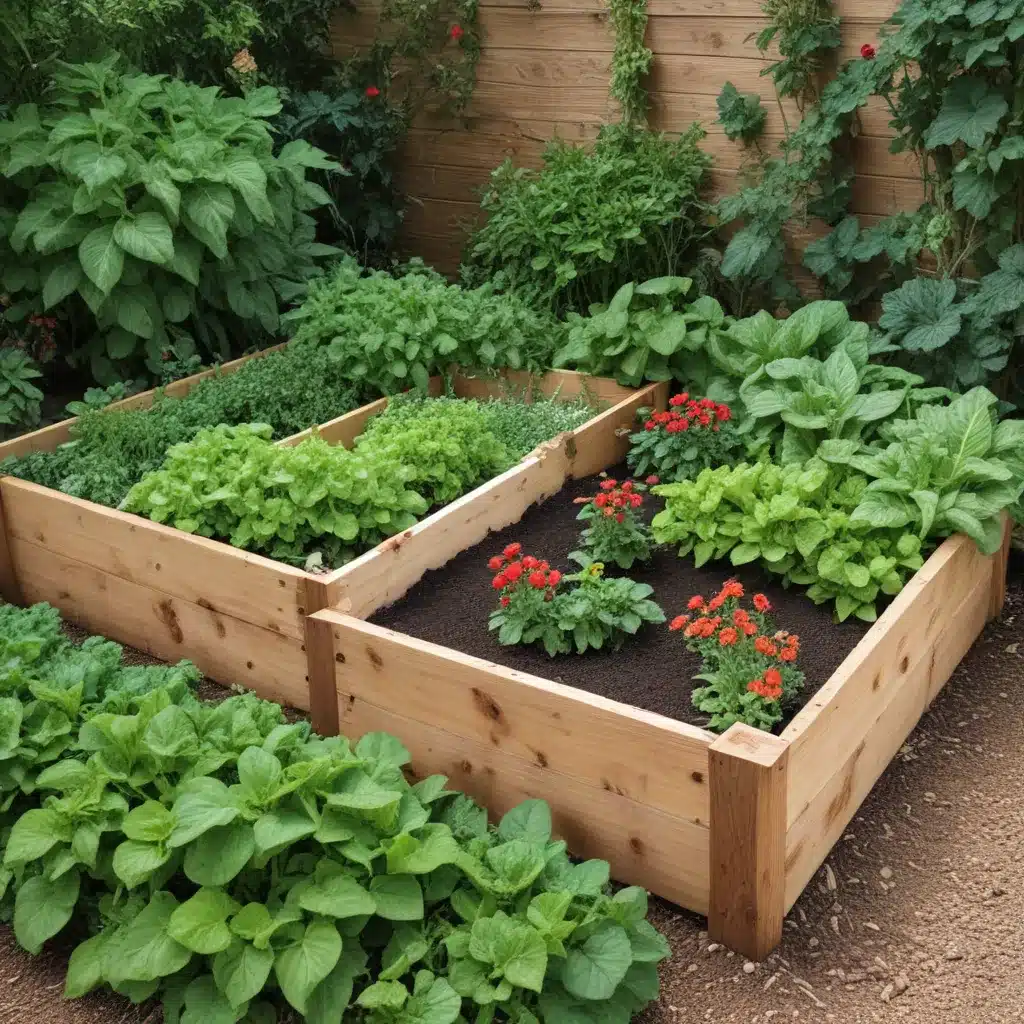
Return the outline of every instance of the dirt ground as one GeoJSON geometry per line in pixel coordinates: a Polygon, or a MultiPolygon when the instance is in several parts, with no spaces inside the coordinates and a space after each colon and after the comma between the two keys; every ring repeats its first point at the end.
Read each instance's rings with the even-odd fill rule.
{"type": "MultiPolygon", "coordinates": [[[[1024,586],[1017,566],[1003,619],[989,627],[879,783],[787,919],[785,941],[766,963],[754,965],[708,942],[703,919],[656,901],[652,918],[670,939],[674,956],[663,966],[663,996],[635,1024],[838,1022],[900,1021],[909,1024],[999,1024],[1024,1020],[1024,714],[1024,586]]],[[[92,996],[72,1004],[61,1001],[65,959],[56,951],[34,959],[17,949],[8,930],[0,928],[0,1024],[49,1021],[65,1024],[159,1024],[159,1011],[140,1010],[113,996],[92,996]]]]}

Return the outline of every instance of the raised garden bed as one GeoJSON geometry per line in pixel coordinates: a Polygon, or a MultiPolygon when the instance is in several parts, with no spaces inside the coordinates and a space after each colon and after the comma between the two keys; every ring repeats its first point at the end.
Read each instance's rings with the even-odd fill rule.
{"type": "MultiPolygon", "coordinates": [[[[317,728],[325,732],[337,730],[337,704],[333,690],[310,693],[305,645],[306,615],[340,603],[353,591],[347,579],[361,576],[363,558],[331,573],[313,573],[8,476],[0,479],[5,546],[0,554],[0,591],[6,599],[20,603],[47,601],[80,625],[168,661],[191,658],[206,675],[225,685],[242,685],[271,700],[311,711],[317,728]]],[[[610,406],[565,440],[569,445],[597,435],[621,447],[615,432],[631,424],[637,407],[652,403],[657,387],[636,391],[574,373],[557,371],[538,380],[541,392],[572,397],[584,391],[610,406]]],[[[320,434],[332,443],[350,445],[369,419],[387,405],[384,398],[320,426],[320,434]]],[[[61,423],[0,448],[0,457],[36,450],[52,450],[69,439],[69,423],[61,423]]],[[[502,382],[455,377],[457,395],[500,394],[502,382]]],[[[174,394],[183,394],[206,373],[177,383],[174,394]]],[[[150,393],[127,400],[139,408],[153,402],[150,393]]],[[[512,387],[529,384],[527,375],[510,374],[512,387]]],[[[283,446],[299,442],[309,431],[277,442],[283,446]]],[[[498,479],[514,478],[520,466],[498,479]]]]}
{"type": "MultiPolygon", "coordinates": [[[[989,619],[1002,608],[1007,550],[986,558],[962,535],[944,541],[874,624],[831,625],[829,614],[795,593],[771,588],[778,626],[803,633],[802,666],[819,687],[778,737],[738,724],[719,737],[687,721],[692,665],[680,639],[650,628],[631,653],[559,658],[500,648],[486,631],[486,616],[494,601],[485,562],[505,538],[520,540],[537,557],[562,559],[579,526],[563,510],[593,486],[570,483],[621,461],[620,445],[578,440],[549,449],[349,566],[337,603],[309,618],[311,680],[315,690],[337,686],[340,729],[348,735],[382,728],[403,735],[420,773],[442,772],[498,813],[531,795],[547,799],[574,854],[610,860],[614,875],[707,916],[712,937],[761,960],[781,938],[783,918],[843,831],[872,786],[989,619]],[[559,492],[559,498],[523,515],[526,508],[559,492]],[[475,548],[487,533],[519,526],[475,548]],[[545,538],[559,549],[541,550],[545,538]]],[[[670,615],[681,610],[673,601],[719,582],[727,569],[711,566],[699,576],[672,554],[669,562],[629,573],[656,586],[655,597],[670,615]]]]}

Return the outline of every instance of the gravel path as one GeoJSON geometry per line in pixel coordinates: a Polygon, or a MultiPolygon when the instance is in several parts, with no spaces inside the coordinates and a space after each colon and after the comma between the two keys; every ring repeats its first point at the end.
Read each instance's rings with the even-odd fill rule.
{"type": "MultiPolygon", "coordinates": [[[[654,905],[654,922],[668,934],[674,955],[663,967],[663,997],[636,1024],[687,1024],[707,1021],[758,1024],[796,1020],[848,1024],[898,1020],[916,1024],[1005,1024],[1024,1020],[1024,800],[1024,584],[1012,582],[1003,619],[988,629],[875,789],[788,918],[784,943],[766,963],[755,965],[708,943],[702,919],[661,902],[654,905]]],[[[63,1024],[157,1024],[159,1018],[106,994],[73,1003],[61,1002],[64,962],[61,952],[48,952],[35,961],[16,948],[8,929],[0,929],[0,1024],[47,1021],[63,1024]]]]}

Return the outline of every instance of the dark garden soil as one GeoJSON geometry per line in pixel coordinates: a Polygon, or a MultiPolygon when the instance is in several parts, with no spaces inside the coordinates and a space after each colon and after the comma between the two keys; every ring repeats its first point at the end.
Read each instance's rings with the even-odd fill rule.
{"type": "MultiPolygon", "coordinates": [[[[503,647],[488,629],[488,615],[497,605],[486,560],[514,540],[522,543],[524,552],[549,561],[552,566],[568,573],[578,568],[566,556],[577,547],[580,530],[574,498],[595,493],[599,477],[569,482],[557,495],[530,509],[522,520],[458,555],[442,568],[428,573],[404,598],[373,616],[373,623],[509,667],[694,724],[705,725],[706,719],[691,704],[692,677],[699,669],[699,657],[687,650],[681,634],[668,631],[667,624],[646,626],[617,653],[602,651],[549,658],[540,646],[503,647]]],[[[775,625],[801,637],[799,666],[808,677],[799,702],[804,704],[829,677],[870,627],[860,619],[834,624],[831,604],[817,606],[804,595],[802,588],[784,589],[776,580],[749,566],[736,569],[726,561],[695,569],[690,558],[679,558],[674,547],[658,549],[651,562],[621,574],[650,585],[668,620],[686,610],[686,602],[694,593],[708,597],[729,577],[739,578],[749,595],[760,590],[772,601],[775,625]]],[[[662,503],[649,497],[651,516],[662,503]]],[[[801,705],[786,709],[790,718],[801,705]]]]}

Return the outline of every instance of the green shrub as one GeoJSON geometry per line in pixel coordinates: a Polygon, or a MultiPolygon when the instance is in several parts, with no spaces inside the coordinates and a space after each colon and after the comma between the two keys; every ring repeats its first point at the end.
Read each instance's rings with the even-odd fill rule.
{"type": "Polygon", "coordinates": [[[605,127],[591,150],[556,141],[549,145],[540,172],[514,167],[509,159],[494,172],[481,206],[488,219],[472,235],[465,254],[464,279],[471,286],[492,280],[496,288],[518,292],[536,308],[549,308],[558,313],[586,310],[593,302],[609,303],[618,288],[627,282],[683,273],[694,259],[707,230],[705,223],[707,208],[700,195],[711,159],[698,148],[704,132],[697,125],[676,139],[627,126],[605,127]]]}
{"type": "MultiPolygon", "coordinates": [[[[357,407],[363,396],[347,385],[339,368],[323,349],[293,344],[280,351],[248,360],[238,371],[201,380],[181,399],[158,395],[151,410],[103,410],[86,407],[75,410],[81,418],[72,429],[73,440],[52,452],[35,452],[0,463],[2,471],[79,497],[117,507],[131,487],[147,473],[160,467],[170,446],[191,440],[200,428],[260,421],[271,426],[275,439],[283,438],[334,418],[357,407]]],[[[92,400],[97,403],[103,400],[98,394],[92,400]]]]}
{"type": "Polygon", "coordinates": [[[13,348],[2,348],[0,352],[0,424],[12,428],[11,433],[19,433],[40,423],[43,392],[30,382],[43,376],[29,356],[23,351],[13,348]]]}
{"type": "Polygon", "coordinates": [[[383,272],[364,273],[353,260],[343,261],[328,278],[313,283],[304,304],[284,318],[294,324],[294,338],[329,345],[332,354],[353,382],[379,393],[392,394],[414,387],[426,391],[430,377],[455,364],[469,368],[502,368],[547,369],[558,340],[559,325],[550,317],[538,314],[516,296],[493,294],[489,288],[467,289],[448,284],[438,274],[415,267],[398,278],[383,272]]]}
{"type": "Polygon", "coordinates": [[[572,1020],[628,1020],[658,994],[657,964],[670,950],[647,920],[647,893],[635,886],[612,893],[606,861],[571,862],[564,842],[553,840],[550,809],[541,800],[528,800],[490,827],[486,812],[436,774],[412,785],[402,772],[410,756],[396,737],[370,733],[356,742],[312,735],[306,722],[287,724],[280,707],[245,693],[216,704],[199,702],[187,692],[188,669],[117,669],[120,649],[101,640],[65,656],[75,671],[53,656],[55,615],[44,606],[0,614],[0,641],[7,669],[25,680],[0,709],[1,739],[20,756],[37,736],[40,700],[59,708],[59,752],[51,759],[26,760],[17,805],[0,817],[3,854],[0,897],[20,944],[33,953],[65,930],[78,941],[68,967],[64,996],[75,999],[104,984],[137,1003],[160,997],[165,1019],[272,1021],[299,1015],[312,1024],[357,1017],[368,1024],[446,1024],[492,1017],[551,1024],[572,1020]],[[107,685],[98,705],[83,702],[83,676],[107,685]],[[133,693],[118,686],[117,673],[149,673],[133,693]]]}
{"type": "Polygon", "coordinates": [[[575,400],[562,400],[557,393],[548,399],[538,394],[528,395],[509,391],[501,397],[482,403],[491,431],[505,446],[513,462],[528,456],[539,446],[565,433],[578,428],[599,413],[599,408],[585,391],[575,400]]]}
{"type": "Polygon", "coordinates": [[[314,242],[314,220],[307,212],[330,201],[323,188],[306,180],[307,170],[333,167],[325,154],[302,142],[292,142],[275,157],[268,118],[281,110],[277,92],[270,87],[252,91],[244,98],[227,98],[181,81],[123,73],[115,56],[100,63],[63,68],[46,106],[24,105],[0,126],[0,263],[4,290],[16,299],[5,317],[15,322],[43,309],[56,309],[76,325],[75,358],[88,357],[100,383],[109,383],[124,369],[144,365],[157,374],[163,353],[173,346],[179,357],[197,349],[226,358],[241,338],[265,337],[279,330],[279,306],[302,292],[306,281],[319,272],[317,259],[335,251],[314,242]]]}

